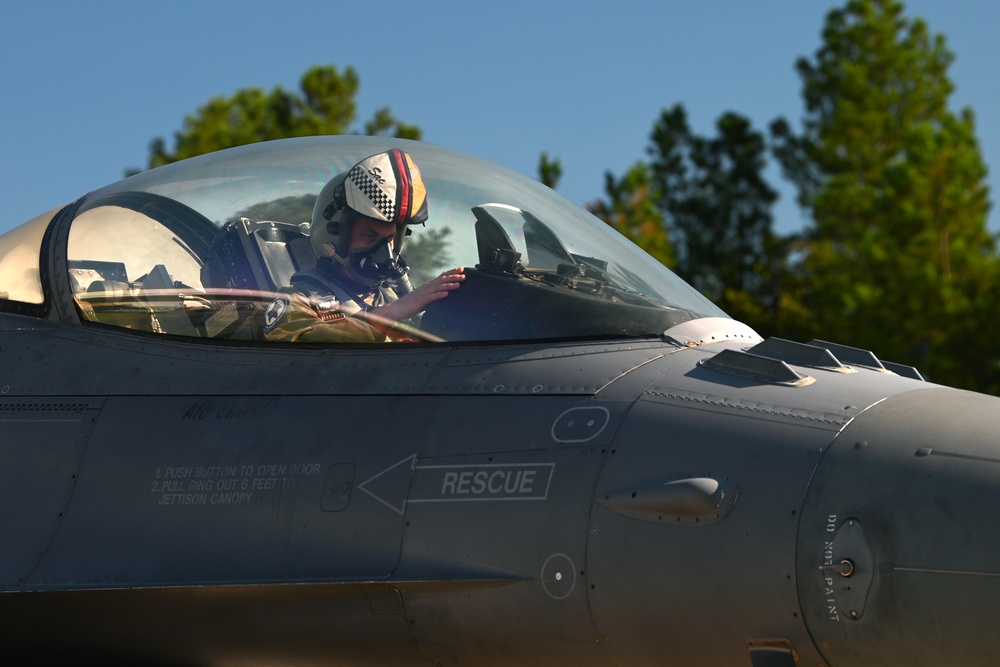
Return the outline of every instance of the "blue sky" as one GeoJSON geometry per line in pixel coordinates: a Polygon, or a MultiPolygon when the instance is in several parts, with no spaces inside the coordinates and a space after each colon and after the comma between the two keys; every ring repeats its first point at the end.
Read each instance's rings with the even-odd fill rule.
{"type": "MultiPolygon", "coordinates": [[[[300,76],[312,65],[354,66],[360,76],[359,117],[362,122],[385,105],[399,118],[422,128],[425,140],[477,154],[533,176],[542,150],[563,162],[559,192],[581,204],[603,195],[604,172],[619,174],[644,156],[649,134],[661,109],[682,102],[697,133],[712,135],[717,117],[729,110],[744,114],[762,132],[775,117],[785,116],[798,128],[803,109],[794,60],[816,53],[826,12],[842,3],[812,0],[613,2],[407,2],[187,1],[144,3],[117,1],[82,3],[11,0],[3,4],[0,32],[0,125],[6,132],[0,157],[0,232],[123,176],[126,168],[146,166],[149,142],[157,136],[171,140],[184,118],[213,97],[248,87],[297,89],[300,76]]],[[[933,32],[943,33],[956,60],[949,74],[956,85],[951,107],[972,107],[994,199],[1000,196],[1000,78],[996,73],[995,31],[1000,22],[1000,4],[992,0],[909,0],[906,15],[924,17],[933,32]]],[[[792,191],[772,165],[767,176],[783,197],[775,211],[778,231],[791,231],[803,225],[792,191]]],[[[989,225],[996,230],[1000,214],[993,212],[989,225]]]]}

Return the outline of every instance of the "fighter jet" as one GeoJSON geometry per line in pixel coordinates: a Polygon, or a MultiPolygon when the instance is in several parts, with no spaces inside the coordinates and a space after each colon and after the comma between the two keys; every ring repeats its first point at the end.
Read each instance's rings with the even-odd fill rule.
{"type": "Polygon", "coordinates": [[[762,339],[593,216],[537,182],[492,163],[431,144],[352,136],[299,138],[241,147],[154,169],[100,189],[0,235],[0,652],[12,664],[309,665],[836,667],[995,665],[1000,661],[1000,524],[990,514],[1000,506],[1000,400],[926,382],[917,371],[843,344],[762,339]],[[325,323],[378,332],[374,340],[330,342],[274,337],[295,298],[295,277],[318,269],[323,189],[372,155],[408,155],[398,174],[371,168],[358,178],[397,179],[419,168],[427,216],[357,263],[378,269],[399,300],[453,266],[464,269],[462,283],[418,312],[397,321],[343,297],[310,306],[325,323]]]}

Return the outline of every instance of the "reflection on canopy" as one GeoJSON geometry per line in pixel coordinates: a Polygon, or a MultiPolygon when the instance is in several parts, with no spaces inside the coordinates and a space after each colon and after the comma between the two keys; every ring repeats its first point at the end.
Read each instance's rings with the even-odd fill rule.
{"type": "Polygon", "coordinates": [[[91,194],[77,209],[68,236],[68,269],[77,306],[82,320],[148,332],[216,339],[263,341],[262,323],[266,307],[294,273],[316,265],[309,239],[311,206],[327,180],[362,158],[391,146],[402,146],[419,165],[428,188],[430,218],[426,227],[417,227],[403,249],[414,286],[452,265],[467,267],[465,284],[408,322],[378,324],[389,332],[388,340],[481,341],[656,336],[674,324],[695,318],[724,316],[714,305],[603,223],[539,183],[482,160],[421,143],[363,137],[316,137],[254,145],[204,156],[137,175],[91,194]]]}

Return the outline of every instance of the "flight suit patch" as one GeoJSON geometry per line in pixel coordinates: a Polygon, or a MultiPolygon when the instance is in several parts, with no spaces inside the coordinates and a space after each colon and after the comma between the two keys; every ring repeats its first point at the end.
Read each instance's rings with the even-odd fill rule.
{"type": "Polygon", "coordinates": [[[271,333],[287,312],[289,307],[289,298],[285,296],[278,296],[268,306],[264,314],[264,333],[271,333]]]}

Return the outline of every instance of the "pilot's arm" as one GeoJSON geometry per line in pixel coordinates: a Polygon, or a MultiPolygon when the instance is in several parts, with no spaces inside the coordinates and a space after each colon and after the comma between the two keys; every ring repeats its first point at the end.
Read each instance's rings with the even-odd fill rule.
{"type": "Polygon", "coordinates": [[[438,276],[397,299],[372,311],[381,317],[393,320],[400,321],[406,320],[424,310],[431,302],[444,298],[452,291],[458,289],[466,277],[463,268],[457,267],[445,271],[438,276]]]}
{"type": "Polygon", "coordinates": [[[347,315],[334,298],[319,299],[294,292],[278,295],[269,305],[264,314],[264,336],[267,341],[293,342],[358,343],[385,342],[385,334],[363,320],[347,315]]]}

